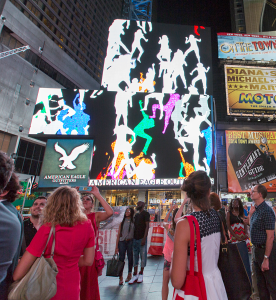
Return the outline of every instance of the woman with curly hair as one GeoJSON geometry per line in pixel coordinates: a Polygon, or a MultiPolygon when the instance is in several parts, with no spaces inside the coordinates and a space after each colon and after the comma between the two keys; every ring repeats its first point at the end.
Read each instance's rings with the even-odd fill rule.
{"type": "Polygon", "coordinates": [[[226,216],[227,226],[230,233],[230,237],[231,241],[235,243],[241,241],[246,241],[247,247],[248,247],[248,251],[251,252],[250,243],[249,238],[247,234],[247,225],[243,223],[244,215],[244,210],[242,202],[240,198],[235,198],[231,200],[229,207],[229,211],[228,211],[226,216]]]}
{"type": "MultiPolygon", "coordinates": [[[[63,299],[70,300],[78,300],[80,297],[80,279],[79,266],[92,266],[95,251],[94,247],[95,243],[95,237],[91,222],[82,211],[83,207],[77,190],[68,186],[64,186],[55,190],[48,198],[47,205],[43,211],[43,224],[38,231],[20,261],[13,275],[13,280],[19,280],[27,273],[37,257],[41,256],[51,229],[51,227],[55,226],[55,239],[54,260],[58,268],[58,273],[56,278],[57,282],[57,293],[51,300],[59,300],[63,299]]],[[[47,246],[44,257],[50,256],[53,239],[53,235],[47,246]]]]}

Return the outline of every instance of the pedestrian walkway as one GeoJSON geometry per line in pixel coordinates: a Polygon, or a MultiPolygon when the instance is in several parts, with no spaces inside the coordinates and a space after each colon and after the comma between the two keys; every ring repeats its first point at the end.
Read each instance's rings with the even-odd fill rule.
{"type": "MultiPolygon", "coordinates": [[[[99,277],[99,283],[101,300],[161,300],[161,295],[162,283],[164,258],[161,256],[149,256],[147,261],[147,265],[144,271],[143,283],[130,285],[125,282],[123,286],[119,286],[119,278],[105,276],[106,272],[106,266],[103,271],[103,275],[99,277]]],[[[172,299],[173,288],[170,283],[169,288],[169,295],[168,299],[172,299]]],[[[127,262],[126,260],[124,271],[124,280],[127,276],[127,262]]]]}

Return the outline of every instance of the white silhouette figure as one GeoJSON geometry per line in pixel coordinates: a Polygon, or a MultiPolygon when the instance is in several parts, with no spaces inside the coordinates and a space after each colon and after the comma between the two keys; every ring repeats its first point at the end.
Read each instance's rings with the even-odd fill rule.
{"type": "Polygon", "coordinates": [[[163,75],[163,84],[162,93],[174,93],[173,83],[174,85],[174,83],[169,73],[168,72],[164,72],[163,75]]]}
{"type": "Polygon", "coordinates": [[[122,43],[121,39],[121,35],[125,34],[123,25],[125,22],[125,20],[115,20],[109,28],[108,44],[107,51],[104,64],[104,71],[111,67],[113,63],[115,57],[121,55],[120,47],[121,47],[126,51],[124,52],[130,53],[130,52],[126,46],[122,43]]]}
{"type": "Polygon", "coordinates": [[[190,52],[194,51],[196,56],[198,60],[199,63],[200,61],[199,49],[197,43],[197,42],[201,42],[201,39],[196,39],[194,35],[189,35],[189,38],[186,37],[185,42],[185,44],[190,43],[190,46],[186,51],[184,55],[184,60],[190,52]]]}
{"type": "Polygon", "coordinates": [[[192,80],[191,85],[195,86],[195,83],[200,80],[202,81],[203,89],[204,96],[205,94],[206,96],[207,81],[206,77],[206,73],[209,71],[210,67],[209,67],[206,69],[203,65],[202,63],[198,63],[197,66],[190,74],[191,76],[196,70],[198,73],[198,75],[192,80]]]}
{"type": "Polygon", "coordinates": [[[195,118],[191,118],[188,122],[185,120],[183,120],[184,126],[185,124],[184,130],[185,128],[186,133],[185,135],[178,138],[178,140],[183,149],[184,152],[187,152],[188,150],[185,144],[185,143],[189,143],[193,145],[193,160],[196,171],[200,167],[199,162],[199,139],[200,137],[204,137],[204,135],[200,130],[200,126],[203,121],[205,121],[206,117],[205,115],[203,116],[196,116],[195,118]]]}
{"type": "Polygon", "coordinates": [[[156,154],[154,152],[151,156],[152,160],[152,164],[147,164],[143,159],[137,167],[134,165],[133,171],[128,175],[129,177],[127,178],[130,178],[134,176],[136,173],[137,179],[148,179],[146,180],[153,179],[154,177],[153,169],[157,168],[156,158],[156,154]]]}
{"type": "Polygon", "coordinates": [[[157,53],[157,57],[160,62],[159,75],[158,74],[159,78],[160,78],[164,70],[164,73],[170,65],[168,64],[171,60],[171,54],[172,50],[169,47],[169,40],[166,34],[161,37],[159,37],[159,41],[158,44],[160,44],[160,50],[158,54],[157,53]]]}
{"type": "Polygon", "coordinates": [[[127,125],[128,111],[128,103],[129,101],[129,106],[132,107],[132,97],[135,93],[129,91],[129,90],[126,86],[125,91],[119,90],[116,95],[115,97],[115,101],[114,104],[116,112],[116,122],[115,124],[116,128],[119,124],[119,123],[121,116],[123,117],[124,125],[127,125]]]}
{"type": "Polygon", "coordinates": [[[131,55],[133,56],[134,53],[137,48],[139,51],[139,55],[137,59],[140,63],[142,54],[143,56],[144,50],[141,45],[141,39],[146,40],[144,41],[148,42],[148,39],[145,38],[141,29],[139,29],[135,32],[134,36],[134,40],[132,44],[131,55]]]}
{"type": "Polygon", "coordinates": [[[142,29],[145,34],[147,33],[146,30],[146,24],[148,24],[150,33],[152,30],[152,23],[150,22],[141,21],[137,21],[137,26],[142,29]]]}
{"type": "Polygon", "coordinates": [[[163,35],[162,37],[159,37],[159,40],[158,44],[160,44],[160,50],[158,54],[157,55],[158,60],[160,61],[165,60],[169,62],[171,61],[171,53],[172,51],[169,47],[169,40],[167,35],[163,35]]]}
{"type": "Polygon", "coordinates": [[[176,90],[178,86],[176,80],[179,75],[181,79],[185,89],[187,85],[186,83],[186,79],[184,73],[183,65],[187,66],[187,64],[185,60],[183,52],[179,49],[174,53],[174,56],[170,64],[169,63],[168,73],[170,73],[170,74],[174,83],[174,90],[176,90]]]}
{"type": "Polygon", "coordinates": [[[200,107],[196,107],[195,106],[194,111],[196,115],[200,115],[199,113],[201,113],[201,115],[204,115],[206,116],[205,122],[210,126],[212,126],[211,122],[208,119],[209,116],[211,111],[209,108],[208,103],[209,96],[207,95],[200,95],[198,105],[199,103],[200,107]]]}
{"type": "Polygon", "coordinates": [[[148,105],[149,101],[149,99],[155,99],[159,102],[160,108],[160,119],[159,117],[160,121],[163,117],[163,105],[164,93],[152,93],[150,94],[145,96],[144,100],[145,102],[144,101],[144,106],[142,110],[147,110],[148,105]]]}
{"type": "MultiPolygon", "coordinates": [[[[121,125],[114,128],[114,134],[116,134],[117,138],[114,149],[114,157],[112,161],[111,174],[113,174],[117,159],[120,152],[123,152],[124,156],[125,164],[129,164],[129,153],[131,152],[132,146],[136,141],[135,133],[128,127],[125,125],[121,125]],[[128,143],[127,135],[131,135],[132,137],[132,141],[128,143]]],[[[119,169],[121,166],[120,164],[119,169]]]]}
{"type": "Polygon", "coordinates": [[[198,90],[197,88],[193,86],[189,86],[188,88],[189,92],[189,94],[187,94],[183,95],[181,99],[182,99],[182,106],[184,106],[184,104],[188,102],[191,96],[191,95],[195,94],[193,95],[198,95],[198,90]]]}
{"type": "Polygon", "coordinates": [[[103,86],[108,88],[108,91],[117,91],[121,88],[119,88],[119,84],[123,81],[129,86],[130,86],[130,70],[135,68],[136,66],[136,59],[132,59],[131,55],[130,54],[126,54],[124,55],[120,55],[118,58],[114,59],[112,66],[108,69],[104,71],[103,75],[102,84],[103,86]]]}
{"type": "Polygon", "coordinates": [[[108,48],[112,49],[116,49],[115,53],[116,52],[120,53],[120,47],[122,47],[127,53],[131,53],[130,52],[126,46],[125,46],[121,40],[121,35],[125,35],[123,24],[125,23],[125,20],[115,20],[109,28],[108,47],[108,48]]]}
{"type": "Polygon", "coordinates": [[[132,92],[139,92],[139,88],[140,84],[138,78],[133,78],[131,82],[129,90],[132,92]]]}
{"type": "Polygon", "coordinates": [[[171,115],[171,120],[173,121],[174,125],[174,130],[176,140],[179,137],[182,130],[182,126],[180,130],[178,129],[179,127],[179,122],[181,125],[184,118],[185,120],[189,103],[187,103],[186,107],[183,107],[181,101],[176,101],[174,109],[171,115]]]}
{"type": "Polygon", "coordinates": [[[68,156],[66,152],[63,148],[58,145],[58,142],[56,142],[54,146],[55,151],[61,154],[63,156],[59,158],[59,162],[63,160],[63,164],[59,166],[61,170],[65,170],[65,168],[69,169],[71,170],[76,168],[76,167],[72,162],[77,159],[80,154],[83,153],[89,149],[90,145],[89,143],[86,143],[76,147],[72,150],[69,156],[68,156]]]}

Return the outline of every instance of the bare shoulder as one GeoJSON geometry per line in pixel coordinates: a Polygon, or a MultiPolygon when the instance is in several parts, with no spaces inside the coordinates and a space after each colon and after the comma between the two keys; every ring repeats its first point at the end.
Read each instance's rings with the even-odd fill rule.
{"type": "Polygon", "coordinates": [[[175,240],[178,240],[184,242],[182,243],[186,243],[189,242],[190,238],[190,228],[188,220],[186,218],[177,222],[175,233],[175,240]]]}
{"type": "Polygon", "coordinates": [[[186,219],[179,220],[176,225],[176,229],[180,231],[184,230],[186,230],[184,231],[189,230],[189,224],[187,219],[185,218],[186,219]]]}

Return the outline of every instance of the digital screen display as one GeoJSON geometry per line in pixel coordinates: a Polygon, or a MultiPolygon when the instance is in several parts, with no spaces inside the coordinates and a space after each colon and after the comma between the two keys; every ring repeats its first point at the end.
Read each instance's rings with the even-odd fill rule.
{"type": "Polygon", "coordinates": [[[85,90],[75,90],[58,89],[40,88],[38,94],[33,116],[29,132],[29,135],[70,135],[88,135],[91,120],[86,108],[86,104],[84,100],[85,90]]]}
{"type": "Polygon", "coordinates": [[[202,26],[185,26],[156,23],[141,21],[115,20],[109,28],[108,44],[104,66],[102,80],[102,87],[110,91],[117,91],[122,88],[137,92],[143,92],[178,93],[180,94],[191,93],[205,94],[212,95],[211,44],[211,30],[202,26]]]}
{"type": "Polygon", "coordinates": [[[41,89],[38,94],[44,98],[46,102],[51,100],[54,94],[59,106],[55,105],[55,113],[48,116],[45,108],[48,104],[42,104],[42,99],[38,98],[30,131],[30,135],[39,138],[55,136],[59,134],[62,139],[68,134],[77,134],[83,131],[89,138],[94,140],[93,164],[90,173],[91,184],[117,186],[147,185],[156,186],[179,186],[184,178],[195,170],[205,170],[212,178],[212,160],[213,156],[211,106],[212,97],[208,95],[191,94],[139,93],[127,91],[109,92],[105,90],[93,91],[61,89],[57,91],[41,89]],[[42,120],[44,128],[41,132],[38,120],[42,120]],[[83,119],[74,118],[75,114],[82,114],[83,119]],[[37,124],[33,126],[34,118],[37,124]],[[63,120],[68,120],[65,126],[63,120]],[[51,123],[47,123],[50,117],[51,123]],[[73,112],[77,107],[77,112],[73,112]]]}
{"type": "Polygon", "coordinates": [[[39,179],[39,187],[41,188],[58,187],[62,185],[79,186],[87,186],[89,179],[89,173],[91,166],[93,147],[93,140],[75,140],[69,139],[64,140],[56,139],[49,139],[47,143],[43,163],[39,179]]]}
{"type": "Polygon", "coordinates": [[[240,115],[241,113],[248,114],[254,113],[257,116],[267,115],[274,116],[276,107],[275,101],[276,97],[275,87],[276,77],[276,69],[274,68],[251,67],[234,65],[225,65],[225,78],[226,84],[227,106],[227,111],[228,115],[240,115]]]}

